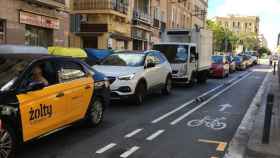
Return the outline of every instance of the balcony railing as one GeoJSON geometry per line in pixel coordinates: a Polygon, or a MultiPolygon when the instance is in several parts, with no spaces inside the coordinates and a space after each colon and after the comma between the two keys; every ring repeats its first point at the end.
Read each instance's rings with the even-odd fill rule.
{"type": "Polygon", "coordinates": [[[152,17],[147,13],[137,10],[134,10],[133,13],[133,19],[136,20],[140,20],[146,22],[150,24],[152,24],[153,20],[152,22],[152,17]]]}
{"type": "Polygon", "coordinates": [[[127,14],[128,12],[128,4],[124,3],[123,3],[119,0],[75,0],[73,6],[74,4],[73,9],[76,10],[104,10],[109,9],[117,11],[123,13],[123,14],[127,14]]]}

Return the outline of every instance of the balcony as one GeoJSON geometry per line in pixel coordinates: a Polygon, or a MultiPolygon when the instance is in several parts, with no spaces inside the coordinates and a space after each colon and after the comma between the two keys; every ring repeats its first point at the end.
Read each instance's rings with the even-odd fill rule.
{"type": "Polygon", "coordinates": [[[152,25],[153,22],[152,18],[149,14],[138,10],[134,10],[133,13],[133,20],[138,21],[140,21],[150,25],[152,25]]]}
{"type": "Polygon", "coordinates": [[[73,10],[76,11],[83,11],[87,10],[98,11],[98,10],[100,11],[111,10],[116,11],[120,13],[125,14],[127,15],[128,11],[128,4],[124,3],[123,3],[119,0],[75,0],[73,4],[73,10]]]}
{"type": "Polygon", "coordinates": [[[30,3],[32,3],[42,5],[52,8],[56,8],[54,9],[61,8],[65,8],[65,0],[22,0],[30,3]]]}

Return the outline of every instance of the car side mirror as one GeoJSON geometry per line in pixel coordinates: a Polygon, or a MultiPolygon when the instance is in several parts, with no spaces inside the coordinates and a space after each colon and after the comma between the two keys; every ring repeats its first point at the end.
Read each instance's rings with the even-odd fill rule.
{"type": "Polygon", "coordinates": [[[27,89],[29,91],[34,91],[43,89],[45,86],[45,84],[44,83],[39,81],[35,81],[35,82],[30,83],[27,89]]]}
{"type": "Polygon", "coordinates": [[[150,68],[155,67],[156,64],[153,62],[149,62],[146,64],[146,68],[150,68]]]}

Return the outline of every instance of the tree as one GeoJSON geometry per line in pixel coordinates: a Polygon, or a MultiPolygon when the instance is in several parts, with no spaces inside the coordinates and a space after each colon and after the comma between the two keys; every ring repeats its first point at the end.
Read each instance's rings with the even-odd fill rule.
{"type": "Polygon", "coordinates": [[[265,47],[261,47],[258,51],[260,57],[266,55],[271,55],[271,53],[269,49],[265,47]]]}

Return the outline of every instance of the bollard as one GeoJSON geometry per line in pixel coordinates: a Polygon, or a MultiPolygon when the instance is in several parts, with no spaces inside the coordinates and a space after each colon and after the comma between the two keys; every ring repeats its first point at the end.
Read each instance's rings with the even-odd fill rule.
{"type": "Polygon", "coordinates": [[[273,75],[277,74],[276,73],[276,62],[274,62],[273,69],[273,75]]]}
{"type": "Polygon", "coordinates": [[[263,144],[267,144],[269,143],[270,131],[271,122],[272,114],[273,107],[274,95],[272,94],[268,94],[267,99],[265,113],[265,118],[264,122],[263,135],[262,142],[263,144]]]}

